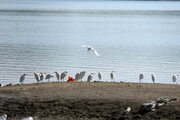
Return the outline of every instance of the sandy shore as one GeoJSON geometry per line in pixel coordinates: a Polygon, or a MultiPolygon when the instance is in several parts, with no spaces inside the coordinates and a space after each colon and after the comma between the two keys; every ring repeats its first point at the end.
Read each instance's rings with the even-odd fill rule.
{"type": "Polygon", "coordinates": [[[0,88],[0,114],[8,114],[8,119],[12,120],[20,119],[27,116],[31,116],[38,120],[45,119],[59,119],[63,120],[70,119],[107,119],[105,120],[114,119],[118,119],[123,120],[127,119],[131,120],[137,119],[144,120],[155,119],[170,120],[180,119],[180,85],[153,84],[128,83],[98,82],[96,83],[47,83],[35,84],[19,85],[4,87],[0,88]],[[166,104],[155,111],[152,112],[142,113],[139,112],[140,106],[144,103],[150,102],[157,99],[158,97],[177,98],[177,101],[170,103],[166,104]],[[129,105],[132,109],[128,115],[124,115],[125,110],[129,105]]]}

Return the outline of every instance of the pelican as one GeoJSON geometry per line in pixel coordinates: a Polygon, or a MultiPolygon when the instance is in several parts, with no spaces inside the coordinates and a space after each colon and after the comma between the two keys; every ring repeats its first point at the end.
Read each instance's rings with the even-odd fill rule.
{"type": "Polygon", "coordinates": [[[75,78],[76,80],[80,80],[81,78],[81,74],[80,73],[76,73],[75,78]]]}
{"type": "Polygon", "coordinates": [[[44,72],[40,72],[39,77],[40,75],[40,81],[43,81],[45,78],[45,73],[44,72]]]}
{"type": "Polygon", "coordinates": [[[96,56],[99,56],[98,52],[92,47],[94,46],[89,46],[83,45],[81,46],[87,48],[88,52],[91,50],[93,51],[96,56]]]}
{"type": "Polygon", "coordinates": [[[175,83],[175,81],[177,85],[177,78],[179,75],[174,74],[172,77],[173,82],[175,83]]]}
{"type": "Polygon", "coordinates": [[[91,82],[92,78],[93,80],[94,73],[92,73],[88,76],[87,81],[87,82],[91,82]]]}
{"type": "Polygon", "coordinates": [[[56,75],[57,80],[59,81],[60,79],[60,75],[58,71],[54,72],[56,75]]]}
{"type": "Polygon", "coordinates": [[[61,82],[63,80],[64,83],[64,78],[66,77],[68,72],[66,71],[64,71],[61,75],[61,82]]]}
{"type": "Polygon", "coordinates": [[[139,82],[142,82],[140,81],[144,79],[144,74],[142,72],[139,76],[139,82]]]}
{"type": "Polygon", "coordinates": [[[114,81],[115,75],[115,71],[112,71],[110,75],[112,81],[113,79],[114,81]]]}
{"type": "Polygon", "coordinates": [[[102,77],[102,73],[100,72],[98,72],[98,77],[100,81],[102,77]]]}
{"type": "Polygon", "coordinates": [[[1,116],[0,115],[0,120],[6,120],[7,119],[7,115],[5,114],[1,116]]]}
{"type": "Polygon", "coordinates": [[[28,74],[24,74],[22,75],[21,75],[20,79],[20,83],[23,83],[24,79],[25,81],[25,76],[28,74]]]}
{"type": "Polygon", "coordinates": [[[34,76],[37,81],[37,84],[40,80],[40,78],[38,74],[39,73],[34,72],[34,76]]]}
{"type": "Polygon", "coordinates": [[[80,77],[82,83],[82,80],[86,73],[86,71],[82,71],[80,73],[80,77]]]}
{"type": "Polygon", "coordinates": [[[26,117],[22,119],[20,120],[33,120],[33,117],[26,117]]]}
{"type": "Polygon", "coordinates": [[[151,76],[153,83],[155,83],[155,77],[152,73],[151,76]]]}
{"type": "Polygon", "coordinates": [[[49,74],[47,74],[45,79],[48,79],[49,82],[50,78],[55,77],[53,75],[49,74]]]}

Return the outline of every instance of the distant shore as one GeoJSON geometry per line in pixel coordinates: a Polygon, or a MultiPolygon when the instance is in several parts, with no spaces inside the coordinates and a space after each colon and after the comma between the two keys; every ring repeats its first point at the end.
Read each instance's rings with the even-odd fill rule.
{"type": "Polygon", "coordinates": [[[66,119],[94,119],[131,119],[174,119],[180,119],[180,85],[156,84],[130,83],[99,82],[95,83],[65,83],[56,82],[50,83],[30,84],[10,86],[0,88],[0,100],[1,98],[0,107],[0,114],[8,114],[8,119],[20,119],[24,117],[31,116],[35,119],[66,119]],[[157,99],[158,97],[173,98],[177,98],[177,102],[169,103],[154,111],[142,114],[138,113],[140,107],[143,103],[147,103],[157,99]],[[124,116],[123,114],[128,106],[132,108],[129,114],[124,116]]]}

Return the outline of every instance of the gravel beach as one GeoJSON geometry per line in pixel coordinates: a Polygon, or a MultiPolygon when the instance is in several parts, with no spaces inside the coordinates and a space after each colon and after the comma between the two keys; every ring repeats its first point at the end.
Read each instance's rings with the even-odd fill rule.
{"type": "Polygon", "coordinates": [[[50,83],[30,84],[9,86],[0,88],[0,114],[7,114],[9,120],[16,120],[24,118],[22,117],[32,116],[36,120],[48,119],[59,120],[80,120],[78,119],[93,120],[99,119],[106,120],[114,119],[123,120],[153,120],[151,119],[158,120],[160,119],[165,120],[180,120],[180,85],[158,84],[134,83],[103,82],[81,83],[82,82],[72,83],[66,83],[54,82],[50,83]],[[173,102],[168,103],[162,106],[154,111],[146,112],[144,113],[140,112],[140,108],[143,103],[148,103],[158,99],[158,97],[164,97],[169,99],[176,98],[177,100],[173,102]],[[126,110],[127,107],[131,107],[131,110],[127,115],[126,110]]]}

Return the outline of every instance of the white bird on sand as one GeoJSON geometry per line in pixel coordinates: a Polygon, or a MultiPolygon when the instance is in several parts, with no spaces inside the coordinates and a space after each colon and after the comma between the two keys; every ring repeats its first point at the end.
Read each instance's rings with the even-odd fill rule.
{"type": "Polygon", "coordinates": [[[51,74],[47,74],[45,79],[48,79],[49,82],[50,78],[55,77],[51,74]]]}
{"type": "Polygon", "coordinates": [[[82,45],[82,47],[86,47],[88,51],[88,52],[92,50],[96,56],[99,56],[98,52],[92,47],[94,46],[90,46],[82,45]]]}
{"type": "Polygon", "coordinates": [[[0,115],[0,120],[6,120],[7,119],[7,115],[5,114],[1,116],[0,115]]]}
{"type": "Polygon", "coordinates": [[[102,77],[102,73],[100,72],[98,72],[98,77],[100,81],[102,77]]]}
{"type": "Polygon", "coordinates": [[[20,120],[33,120],[33,117],[26,117],[22,119],[20,120]]]}
{"type": "Polygon", "coordinates": [[[34,72],[34,76],[37,81],[37,84],[40,80],[40,77],[38,73],[34,72]]]}
{"type": "Polygon", "coordinates": [[[40,81],[43,81],[45,78],[45,74],[47,73],[42,72],[41,71],[39,75],[40,77],[40,81]]]}
{"type": "Polygon", "coordinates": [[[115,71],[112,71],[110,75],[112,81],[113,79],[114,81],[115,75],[115,71]]]}
{"type": "Polygon", "coordinates": [[[142,79],[142,82],[144,78],[144,74],[142,72],[139,76],[139,81],[140,83],[142,79]]]}
{"type": "Polygon", "coordinates": [[[88,76],[87,81],[87,82],[91,82],[92,78],[93,80],[94,73],[92,73],[88,76]]]}
{"type": "Polygon", "coordinates": [[[82,80],[86,73],[86,71],[80,71],[80,77],[82,83],[82,80]]]}
{"type": "Polygon", "coordinates": [[[175,81],[177,85],[177,78],[179,75],[174,74],[172,77],[173,82],[175,83],[175,81]]]}
{"type": "Polygon", "coordinates": [[[127,107],[126,111],[128,114],[131,110],[131,107],[127,107]]]}
{"type": "Polygon", "coordinates": [[[63,80],[64,83],[64,78],[66,77],[68,72],[66,71],[64,71],[61,75],[61,82],[63,80]]]}
{"type": "Polygon", "coordinates": [[[155,83],[155,76],[152,74],[151,73],[152,82],[155,83]]]}
{"type": "Polygon", "coordinates": [[[23,83],[24,79],[25,81],[25,76],[28,74],[24,74],[22,75],[21,75],[20,79],[20,83],[23,83]]]}
{"type": "Polygon", "coordinates": [[[54,72],[56,75],[57,80],[59,81],[60,79],[60,75],[58,71],[54,72]]]}

